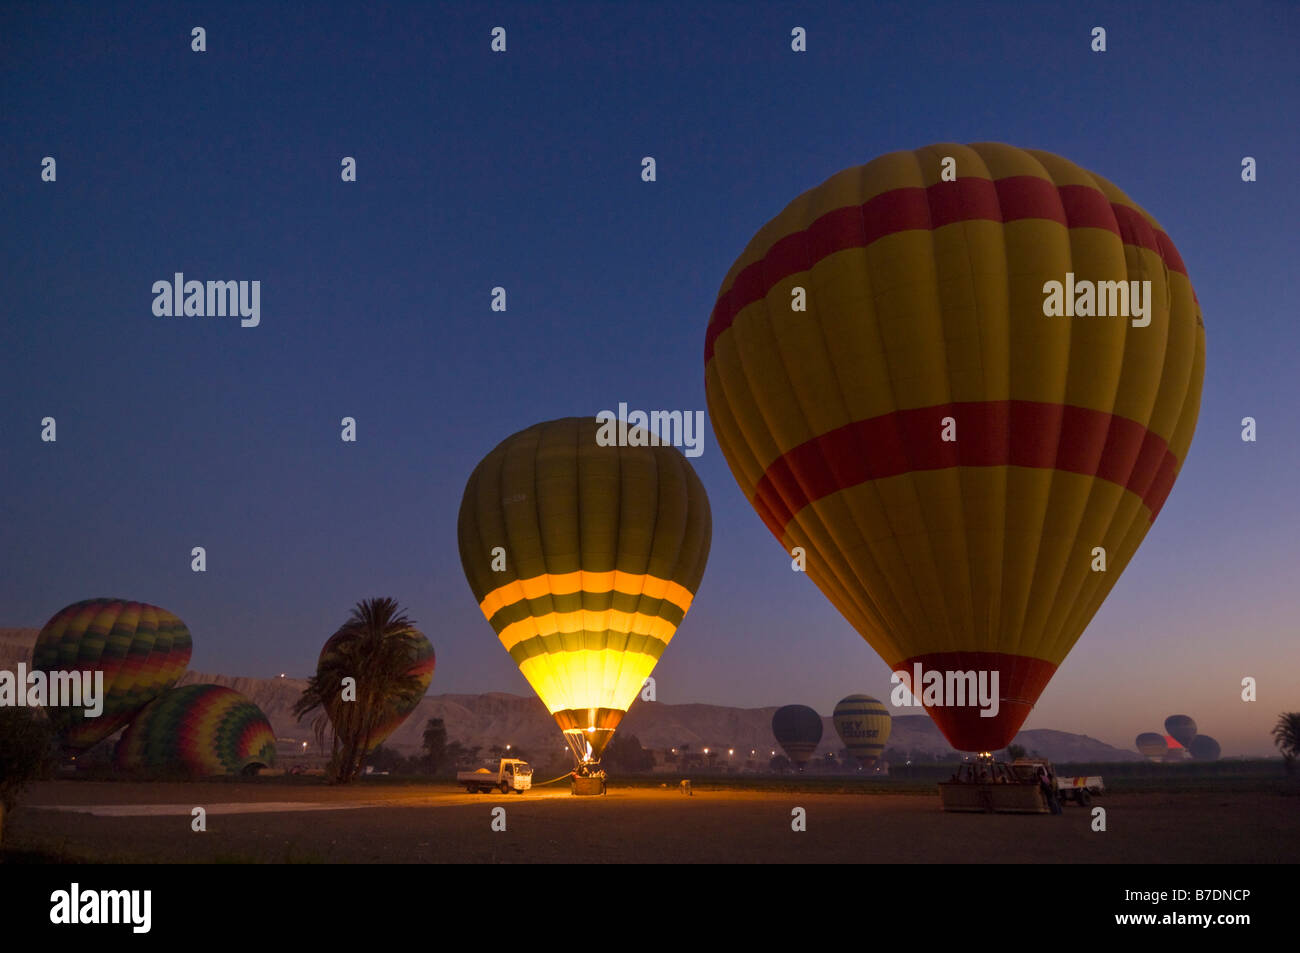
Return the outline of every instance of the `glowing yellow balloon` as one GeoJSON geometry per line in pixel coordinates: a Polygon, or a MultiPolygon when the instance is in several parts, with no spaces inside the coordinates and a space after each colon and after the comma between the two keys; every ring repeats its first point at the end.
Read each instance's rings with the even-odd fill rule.
{"type": "Polygon", "coordinates": [[[601,446],[595,418],[571,418],[535,425],[503,441],[477,466],[466,485],[457,529],[463,567],[479,607],[563,731],[580,764],[597,761],[624,714],[637,696],[691,604],[704,571],[711,538],[711,517],[705,490],[683,453],[669,446],[601,446]]]}

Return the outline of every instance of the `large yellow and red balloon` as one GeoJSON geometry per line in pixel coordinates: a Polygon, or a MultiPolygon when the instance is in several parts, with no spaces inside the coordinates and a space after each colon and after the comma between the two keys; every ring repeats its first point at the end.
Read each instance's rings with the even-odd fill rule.
{"type": "Polygon", "coordinates": [[[193,649],[190,631],[177,616],[156,606],[121,599],[99,598],[71,604],[54,615],[39,632],[32,654],[32,669],[49,672],[102,672],[104,692],[103,711],[98,717],[87,717],[85,708],[51,706],[47,710],[65,750],[82,752],[117,731],[154,698],[166,691],[185,673],[193,649]]]}
{"type": "Polygon", "coordinates": [[[706,336],[706,392],[717,441],[745,495],[787,551],[803,546],[810,578],[895,671],[997,671],[1000,701],[996,718],[973,706],[927,708],[950,742],[959,750],[1004,749],[1130,560],[1168,495],[1189,448],[1199,408],[1205,356],[1202,316],[1182,259],[1161,226],[1113,184],[1056,155],[998,144],[942,144],[883,156],[804,193],[757,233],[723,281],[706,336]],[[1126,317],[1048,317],[1043,310],[1049,282],[1150,282],[1150,324],[1140,327],[1126,317]]]}
{"type": "MultiPolygon", "coordinates": [[[[562,730],[580,766],[596,762],[688,611],[704,572],[711,539],[711,515],[703,485],[682,453],[670,446],[601,445],[595,417],[563,419],[535,425],[504,440],[479,463],[468,480],[460,508],[458,528],[460,554],[467,579],[485,617],[562,730]]],[[[629,430],[627,443],[643,443],[648,433],[629,430]]]]}

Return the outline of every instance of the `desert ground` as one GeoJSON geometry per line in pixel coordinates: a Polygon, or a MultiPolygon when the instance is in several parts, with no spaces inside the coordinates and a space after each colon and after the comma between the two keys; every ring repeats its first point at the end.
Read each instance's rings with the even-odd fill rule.
{"type": "Polygon", "coordinates": [[[1185,791],[1109,794],[1093,803],[1106,809],[1106,831],[1092,831],[1092,811],[1069,804],[1059,817],[941,813],[937,794],[871,794],[746,790],[698,784],[689,798],[674,788],[611,785],[605,797],[575,798],[563,784],[516,795],[470,795],[446,783],[391,785],[367,783],[344,788],[259,779],[240,783],[160,783],[53,781],[33,785],[5,825],[7,858],[74,862],[453,863],[567,862],[744,863],[954,863],[977,862],[1081,863],[1292,863],[1300,843],[1300,802],[1273,791],[1185,791]],[[191,831],[191,810],[198,805],[207,810],[207,831],[191,831]],[[506,831],[492,831],[493,807],[505,807],[506,831]],[[792,810],[806,810],[806,831],[792,831],[792,810]]]}

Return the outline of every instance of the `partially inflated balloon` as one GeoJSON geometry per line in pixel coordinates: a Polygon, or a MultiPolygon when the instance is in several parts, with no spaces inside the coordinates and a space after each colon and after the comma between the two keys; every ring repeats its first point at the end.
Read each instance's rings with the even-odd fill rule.
{"type": "Polygon", "coordinates": [[[1197,734],[1192,740],[1188,748],[1189,753],[1194,761],[1217,761],[1221,754],[1221,748],[1218,741],[1209,736],[1197,734]]]}
{"type": "Polygon", "coordinates": [[[823,732],[822,717],[814,710],[804,705],[787,705],[777,710],[772,717],[772,733],[792,763],[802,766],[810,759],[821,740],[823,732]]]}
{"type": "Polygon", "coordinates": [[[274,733],[265,715],[255,704],[237,691],[216,684],[185,685],[167,692],[144,708],[119,739],[115,753],[115,764],[122,770],[147,770],[183,772],[194,776],[235,775],[274,765],[276,757],[274,733]]]}
{"type": "Polygon", "coordinates": [[[41,630],[33,648],[32,667],[45,673],[83,671],[103,674],[103,712],[97,717],[86,717],[84,707],[49,707],[47,711],[65,749],[84,751],[121,728],[141,708],[176,682],[185,673],[192,651],[191,633],[177,616],[156,606],[119,599],[101,598],[78,602],[59,611],[41,630]]]}
{"type": "Polygon", "coordinates": [[[1184,715],[1172,715],[1165,720],[1165,729],[1168,735],[1177,740],[1182,747],[1188,747],[1197,733],[1197,725],[1191,717],[1184,715]]]}
{"type": "Polygon", "coordinates": [[[940,145],[885,156],[838,174],[800,197],[758,232],[723,281],[705,338],[706,393],[717,441],[745,495],[787,552],[802,547],[808,575],[895,671],[997,673],[998,710],[969,703],[926,708],[958,750],[1004,749],[1132,557],[1169,493],[1193,438],[1204,370],[1204,328],[1183,260],[1156,221],[1114,185],[1058,156],[998,144],[940,145]]]}
{"type": "Polygon", "coordinates": [[[711,515],[703,485],[682,453],[668,446],[649,446],[646,430],[627,430],[625,447],[606,439],[622,428],[599,426],[594,418],[569,418],[535,425],[506,439],[487,455],[470,476],[460,508],[458,532],[462,564],[474,596],[501,641],[563,731],[580,764],[596,762],[689,609],[704,571],[711,538],[711,515]]]}
{"type": "Polygon", "coordinates": [[[833,713],[833,723],[840,738],[850,753],[866,768],[871,768],[882,753],[890,734],[892,720],[888,711],[880,701],[870,696],[859,694],[846,697],[837,704],[833,713]]]}
{"type": "MultiPolygon", "coordinates": [[[[419,678],[419,690],[416,696],[398,706],[390,716],[375,725],[367,751],[374,751],[406,720],[419,704],[432,681],[436,663],[434,648],[424,635],[412,629],[407,636],[407,642],[410,646],[411,665],[405,674],[419,678]]],[[[318,671],[323,667],[328,657],[334,652],[339,641],[349,635],[344,631],[331,636],[322,648],[318,661],[318,671]]]]}
{"type": "Polygon", "coordinates": [[[1136,741],[1136,748],[1144,756],[1152,760],[1162,760],[1169,749],[1164,735],[1151,732],[1145,732],[1138,735],[1136,741]]]}

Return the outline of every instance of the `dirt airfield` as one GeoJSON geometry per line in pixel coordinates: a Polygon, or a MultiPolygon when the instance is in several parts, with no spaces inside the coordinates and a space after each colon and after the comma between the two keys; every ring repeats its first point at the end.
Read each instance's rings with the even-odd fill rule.
{"type": "Polygon", "coordinates": [[[612,786],[605,797],[576,798],[561,784],[516,795],[469,795],[447,785],[360,785],[348,788],[277,783],[135,783],[54,781],[34,785],[6,822],[5,847],[11,859],[48,859],[72,862],[371,863],[647,862],[652,863],[989,863],[1292,863],[1300,840],[1300,813],[1295,798],[1272,793],[1181,792],[1107,795],[1093,804],[1106,809],[1106,831],[1092,831],[1092,811],[1069,805],[1062,816],[943,814],[936,795],[794,793],[697,788],[690,798],[671,788],[612,786]],[[207,832],[191,831],[193,807],[205,807],[207,832]],[[505,831],[493,831],[495,807],[505,807],[505,831]],[[806,811],[806,831],[792,830],[796,807],[806,811]]]}

